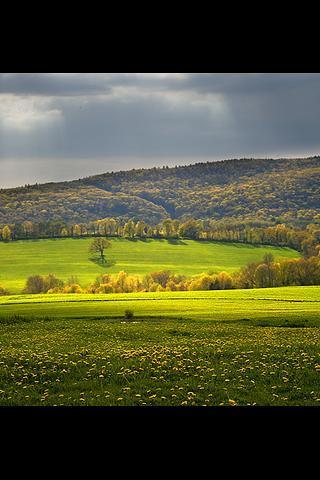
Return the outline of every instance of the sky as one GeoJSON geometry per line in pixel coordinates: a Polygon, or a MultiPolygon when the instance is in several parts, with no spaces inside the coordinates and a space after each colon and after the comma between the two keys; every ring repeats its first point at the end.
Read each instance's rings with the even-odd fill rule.
{"type": "Polygon", "coordinates": [[[69,180],[105,172],[167,165],[171,166],[232,158],[255,157],[272,158],[316,155],[320,153],[320,74],[284,74],[178,73],[159,74],[55,73],[35,74],[9,73],[0,75],[0,188],[52,181],[69,180]]]}

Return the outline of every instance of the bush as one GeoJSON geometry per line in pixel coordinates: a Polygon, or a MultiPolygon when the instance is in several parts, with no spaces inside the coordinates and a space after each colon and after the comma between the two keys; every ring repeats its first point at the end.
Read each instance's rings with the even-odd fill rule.
{"type": "Polygon", "coordinates": [[[98,293],[114,293],[114,288],[112,283],[110,282],[108,283],[104,283],[100,284],[100,285],[96,291],[98,293]]]}
{"type": "Polygon", "coordinates": [[[43,293],[58,291],[63,287],[64,283],[63,281],[59,279],[53,274],[50,274],[46,276],[37,275],[33,275],[28,277],[26,283],[23,293],[28,293],[32,294],[43,293]]]}
{"type": "Polygon", "coordinates": [[[63,288],[62,293],[83,293],[83,291],[80,285],[78,284],[69,284],[63,288]]]}
{"type": "Polygon", "coordinates": [[[44,284],[43,277],[40,275],[33,275],[28,277],[26,283],[23,293],[31,293],[29,294],[43,293],[44,291],[44,284]]]}
{"type": "Polygon", "coordinates": [[[125,315],[124,315],[126,320],[132,320],[134,316],[134,312],[131,310],[125,310],[125,315]]]}
{"type": "Polygon", "coordinates": [[[51,289],[56,288],[61,288],[64,286],[64,282],[56,277],[54,274],[50,274],[48,275],[43,277],[43,291],[46,292],[51,289]]]}

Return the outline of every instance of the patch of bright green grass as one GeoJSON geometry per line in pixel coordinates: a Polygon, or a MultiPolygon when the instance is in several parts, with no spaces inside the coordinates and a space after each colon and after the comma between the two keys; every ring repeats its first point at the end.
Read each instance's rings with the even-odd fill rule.
{"type": "Polygon", "coordinates": [[[0,296],[0,316],[16,314],[26,316],[43,316],[43,315],[66,318],[118,318],[123,317],[125,311],[129,309],[133,311],[136,318],[176,318],[219,321],[248,319],[256,321],[283,321],[287,319],[314,322],[320,322],[320,287],[316,286],[309,287],[287,287],[263,289],[242,290],[176,292],[155,292],[120,294],[55,294],[0,296]]]}
{"type": "Polygon", "coordinates": [[[265,246],[257,246],[233,243],[221,243],[205,241],[183,240],[157,240],[151,239],[143,240],[112,239],[112,248],[106,251],[107,266],[99,265],[88,251],[92,239],[67,239],[55,239],[18,241],[6,243],[0,241],[0,283],[13,293],[21,293],[28,275],[53,273],[60,278],[66,280],[72,275],[77,276],[81,285],[85,286],[94,281],[95,277],[102,273],[116,273],[123,270],[130,274],[136,274],[143,275],[151,271],[166,269],[188,276],[210,271],[215,272],[224,271],[233,272],[249,262],[260,261],[265,253],[272,253],[276,259],[298,257],[300,253],[288,248],[265,246]]]}

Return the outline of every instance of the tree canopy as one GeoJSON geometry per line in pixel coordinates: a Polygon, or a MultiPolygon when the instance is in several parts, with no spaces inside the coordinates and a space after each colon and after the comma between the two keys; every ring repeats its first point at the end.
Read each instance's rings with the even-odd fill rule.
{"type": "Polygon", "coordinates": [[[99,253],[101,261],[105,261],[104,250],[110,248],[111,248],[112,245],[110,241],[104,238],[100,237],[94,239],[89,248],[89,252],[92,253],[99,253]]]}
{"type": "Polygon", "coordinates": [[[320,157],[294,159],[244,159],[202,163],[169,168],[136,169],[129,171],[107,173],[69,182],[49,183],[41,185],[27,185],[23,187],[0,190],[0,225],[15,223],[32,222],[63,221],[69,223],[81,223],[108,217],[139,220],[153,225],[168,218],[184,220],[188,218],[203,219],[243,218],[254,217],[260,220],[290,222],[300,226],[320,220],[320,157]]]}

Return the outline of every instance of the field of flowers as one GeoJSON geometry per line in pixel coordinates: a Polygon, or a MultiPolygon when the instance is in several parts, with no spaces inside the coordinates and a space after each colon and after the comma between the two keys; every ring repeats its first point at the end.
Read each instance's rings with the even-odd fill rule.
{"type": "Polygon", "coordinates": [[[189,292],[188,299],[185,292],[149,294],[101,295],[94,301],[86,295],[79,301],[79,295],[56,296],[42,295],[32,302],[31,296],[2,297],[0,307],[0,405],[158,405],[167,406],[204,405],[208,406],[231,405],[320,405],[320,358],[319,287],[289,287],[284,289],[264,289],[247,291],[207,292],[189,292]],[[132,308],[135,317],[129,322],[124,319],[124,308],[132,308]]]}
{"type": "Polygon", "coordinates": [[[171,321],[127,322],[100,320],[75,320],[68,322],[60,320],[38,321],[1,326],[0,376],[0,405],[217,405],[320,405],[320,361],[319,356],[320,332],[319,328],[299,328],[261,327],[215,322],[171,321]]]}

